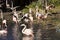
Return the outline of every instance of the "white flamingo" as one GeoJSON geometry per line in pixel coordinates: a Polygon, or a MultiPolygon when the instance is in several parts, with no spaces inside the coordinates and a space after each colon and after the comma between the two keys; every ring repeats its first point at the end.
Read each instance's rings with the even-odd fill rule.
{"type": "Polygon", "coordinates": [[[0,35],[6,34],[8,32],[5,30],[0,30],[0,35]]]}
{"type": "Polygon", "coordinates": [[[46,6],[46,10],[49,10],[50,6],[46,6]]]}
{"type": "Polygon", "coordinates": [[[10,8],[10,5],[9,5],[7,0],[6,1],[6,7],[9,8],[10,8]]]}
{"type": "Polygon", "coordinates": [[[46,14],[45,14],[44,18],[47,18],[48,17],[48,13],[46,14]]]}
{"type": "Polygon", "coordinates": [[[23,19],[27,24],[29,20],[28,17],[28,13],[24,14],[22,18],[20,19],[23,19]]]}
{"type": "Polygon", "coordinates": [[[29,8],[29,13],[32,13],[32,8],[29,8]]]}
{"type": "Polygon", "coordinates": [[[37,4],[36,6],[36,18],[40,19],[40,18],[42,14],[40,14],[37,4]]]}
{"type": "Polygon", "coordinates": [[[55,7],[54,6],[53,4],[52,4],[47,6],[46,5],[46,10],[50,10],[55,7]]]}
{"type": "Polygon", "coordinates": [[[13,15],[13,21],[17,23],[18,22],[17,18],[18,20],[18,15],[16,11],[16,8],[19,6],[13,7],[13,2],[11,0],[11,4],[12,3],[10,8],[14,14],[13,15]]]}
{"type": "Polygon", "coordinates": [[[6,25],[6,20],[3,20],[2,23],[4,24],[5,23],[6,25]]]}
{"type": "Polygon", "coordinates": [[[16,16],[17,20],[18,19],[18,15],[16,11],[12,12],[15,14],[12,15],[16,16]]]}
{"type": "Polygon", "coordinates": [[[22,29],[22,33],[28,36],[30,35],[33,36],[33,30],[29,28],[30,29],[27,29],[25,24],[20,25],[25,27],[22,29]]]}
{"type": "Polygon", "coordinates": [[[41,14],[40,14],[37,10],[36,14],[36,18],[41,19],[39,18],[43,15],[41,14]]]}
{"type": "Polygon", "coordinates": [[[7,1],[8,0],[6,0],[6,4],[7,8],[11,9],[12,11],[15,10],[16,10],[16,8],[20,7],[18,6],[14,7],[13,5],[13,1],[11,1],[11,8],[10,6],[7,1]]]}
{"type": "Polygon", "coordinates": [[[32,14],[29,14],[29,18],[31,21],[32,23],[33,21],[33,19],[32,14]]]}
{"type": "Polygon", "coordinates": [[[27,24],[29,21],[29,19],[24,19],[24,20],[27,24]]]}
{"type": "Polygon", "coordinates": [[[52,9],[56,7],[52,4],[50,5],[49,5],[45,7],[46,11],[52,10],[52,9]]]}
{"type": "Polygon", "coordinates": [[[46,19],[47,18],[49,13],[45,14],[38,14],[35,16],[39,19],[46,19]]]}
{"type": "Polygon", "coordinates": [[[13,21],[17,23],[17,19],[14,15],[13,17],[13,21]]]}
{"type": "Polygon", "coordinates": [[[4,23],[7,28],[7,22],[6,24],[7,20],[4,19],[2,22],[3,25],[4,23]]]}
{"type": "Polygon", "coordinates": [[[28,13],[27,13],[22,17],[28,17],[28,13]]]}
{"type": "Polygon", "coordinates": [[[30,20],[32,23],[33,21],[33,19],[32,14],[30,14],[26,13],[23,17],[28,17],[24,19],[25,22],[28,22],[30,20]],[[28,16],[28,15],[29,15],[30,16],[28,16]]]}

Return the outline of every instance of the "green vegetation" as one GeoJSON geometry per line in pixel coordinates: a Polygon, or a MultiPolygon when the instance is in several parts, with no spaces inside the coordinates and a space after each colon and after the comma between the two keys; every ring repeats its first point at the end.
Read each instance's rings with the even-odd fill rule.
{"type": "Polygon", "coordinates": [[[50,5],[51,3],[55,5],[56,6],[60,6],[60,0],[49,0],[50,5]]]}
{"type": "MultiPolygon", "coordinates": [[[[35,9],[36,5],[40,8],[38,9],[42,9],[42,4],[43,6],[42,1],[44,0],[39,0],[35,2],[32,2],[30,5],[26,6],[25,7],[22,11],[26,12],[24,13],[28,12],[29,8],[35,9]]],[[[60,10],[60,0],[47,0],[48,2],[48,6],[50,4],[54,4],[55,6],[56,7],[52,10],[50,11],[53,12],[59,12],[60,10]]]]}

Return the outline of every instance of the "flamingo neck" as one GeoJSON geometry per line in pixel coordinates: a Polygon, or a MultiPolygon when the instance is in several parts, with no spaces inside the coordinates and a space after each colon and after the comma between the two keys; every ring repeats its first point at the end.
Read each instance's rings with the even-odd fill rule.
{"type": "Polygon", "coordinates": [[[25,26],[22,31],[23,34],[26,28],[26,25],[23,26],[25,26]]]}

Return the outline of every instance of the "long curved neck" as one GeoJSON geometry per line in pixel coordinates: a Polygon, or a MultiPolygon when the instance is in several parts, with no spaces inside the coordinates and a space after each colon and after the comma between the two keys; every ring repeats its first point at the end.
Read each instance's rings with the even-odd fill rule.
{"type": "Polygon", "coordinates": [[[6,1],[6,6],[8,4],[7,0],[6,1]]]}
{"type": "Polygon", "coordinates": [[[25,26],[22,30],[22,32],[23,34],[26,28],[26,24],[25,26]]]}

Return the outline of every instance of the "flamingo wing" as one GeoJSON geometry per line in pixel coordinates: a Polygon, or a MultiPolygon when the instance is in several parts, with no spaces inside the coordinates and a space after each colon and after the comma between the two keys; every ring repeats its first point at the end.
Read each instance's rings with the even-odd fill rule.
{"type": "Polygon", "coordinates": [[[3,34],[8,32],[5,30],[0,30],[0,34],[3,34]]]}
{"type": "Polygon", "coordinates": [[[32,34],[32,30],[31,29],[27,29],[23,32],[27,35],[31,35],[32,34]]]}

